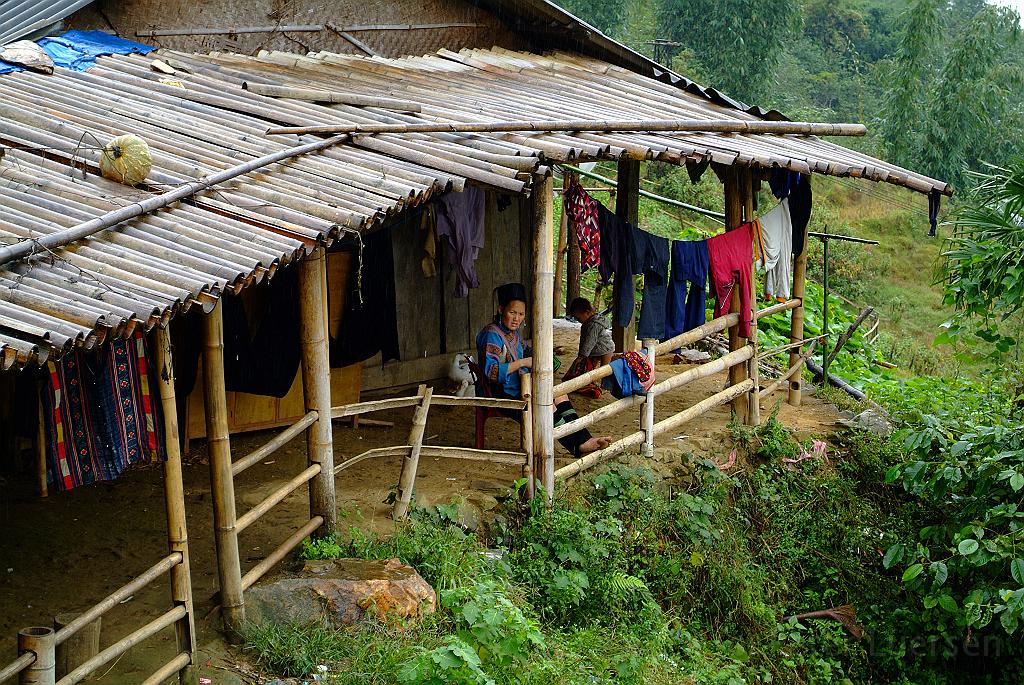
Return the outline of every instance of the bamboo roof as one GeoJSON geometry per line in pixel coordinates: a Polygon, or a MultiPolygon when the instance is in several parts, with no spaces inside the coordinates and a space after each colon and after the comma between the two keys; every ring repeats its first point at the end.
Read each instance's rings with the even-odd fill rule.
{"type": "MultiPolygon", "coordinates": [[[[491,48],[394,59],[320,53],[304,56],[272,51],[255,57],[226,54],[197,55],[164,51],[147,56],[101,57],[87,73],[59,69],[50,76],[25,71],[0,77],[0,145],[13,147],[0,160],[0,241],[8,244],[73,226],[149,194],[315,138],[311,136],[265,135],[274,126],[334,125],[436,121],[468,122],[534,119],[758,119],[754,115],[599,60],[571,53],[531,54],[491,48]],[[144,186],[133,190],[98,177],[99,145],[128,131],[148,141],[155,164],[144,186]],[[328,105],[257,95],[242,88],[243,83],[313,88],[416,102],[422,111],[413,113],[341,104],[328,105]],[[151,68],[154,56],[173,66],[174,75],[151,68]]],[[[950,192],[948,185],[812,136],[798,134],[570,133],[389,134],[355,136],[347,144],[263,168],[182,203],[137,218],[73,244],[0,267],[0,369],[44,362],[74,347],[91,348],[108,338],[159,325],[195,305],[209,309],[219,296],[267,278],[318,241],[330,241],[346,230],[368,231],[409,207],[471,182],[513,193],[530,193],[531,177],[552,163],[625,158],[657,160],[677,164],[706,161],[866,178],[905,186],[921,192],[950,192]]]]}

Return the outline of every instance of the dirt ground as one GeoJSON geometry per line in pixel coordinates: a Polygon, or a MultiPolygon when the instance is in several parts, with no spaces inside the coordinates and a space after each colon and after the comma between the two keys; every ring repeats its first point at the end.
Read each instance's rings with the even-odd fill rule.
{"type": "MultiPolygon", "coordinates": [[[[50,624],[55,614],[91,606],[167,554],[161,470],[156,466],[131,470],[121,480],[38,499],[30,480],[0,482],[0,665],[16,655],[16,633],[23,627],[50,624]]],[[[204,442],[198,441],[186,457],[185,482],[193,584],[197,613],[200,675],[218,685],[248,682],[236,656],[221,641],[213,598],[217,588],[208,462],[204,442]]],[[[390,506],[384,502],[399,477],[400,458],[363,461],[338,475],[337,488],[341,525],[386,532],[391,525],[390,506]]],[[[520,475],[517,468],[466,461],[422,459],[416,489],[419,503],[444,502],[457,495],[470,499],[506,487],[520,475]]],[[[301,489],[240,535],[243,571],[252,567],[308,517],[307,500],[301,489]]],[[[301,437],[240,477],[235,489],[238,511],[245,512],[305,467],[305,442],[301,437]]],[[[731,449],[728,407],[722,407],[658,439],[659,446],[671,446],[722,461],[731,449]]],[[[394,428],[335,424],[336,463],[374,447],[405,444],[411,409],[380,413],[373,418],[395,422],[394,428]]],[[[169,628],[126,654],[94,681],[111,685],[138,684],[174,653],[174,634],[169,628]]],[[[105,647],[169,608],[169,586],[159,582],[111,611],[103,620],[102,642],[105,647]]],[[[439,406],[429,413],[427,444],[472,446],[474,425],[472,410],[439,406]]],[[[811,397],[797,410],[783,403],[779,419],[803,436],[823,436],[830,432],[838,415],[836,409],[811,397]]],[[[722,374],[687,386],[657,401],[657,421],[677,412],[725,387],[726,376],[722,374]]],[[[487,422],[488,446],[497,449],[516,449],[519,427],[509,419],[495,418],[487,422]]],[[[639,429],[639,411],[633,410],[601,423],[595,433],[619,437],[639,429]]],[[[555,343],[565,369],[576,353],[578,330],[559,326],[555,343]]],[[[237,459],[269,439],[269,432],[235,436],[232,447],[237,459]]],[[[687,364],[673,365],[671,355],[657,359],[657,376],[668,377],[691,367],[687,364]]],[[[607,393],[599,401],[572,396],[581,415],[613,400],[607,393]]],[[[560,447],[559,466],[570,462],[560,447]]],[[[776,394],[765,411],[784,395],[776,394]]]]}

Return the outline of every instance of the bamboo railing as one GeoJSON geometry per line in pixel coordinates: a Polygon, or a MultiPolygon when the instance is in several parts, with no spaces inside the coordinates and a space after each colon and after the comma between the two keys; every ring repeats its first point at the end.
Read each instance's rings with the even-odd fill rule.
{"type": "MultiPolygon", "coordinates": [[[[382,411],[414,407],[412,426],[406,444],[370,449],[346,459],[334,467],[334,475],[368,459],[403,457],[397,496],[392,515],[397,521],[405,517],[411,504],[420,456],[480,461],[522,467],[525,477],[532,484],[534,470],[532,444],[529,439],[530,434],[532,403],[528,391],[521,400],[480,397],[435,396],[427,386],[420,386],[415,396],[358,402],[331,408],[333,418],[355,416],[382,411]],[[425,430],[430,408],[434,406],[470,407],[476,409],[501,409],[523,413],[522,424],[524,428],[521,443],[522,451],[482,450],[454,447],[423,445],[425,430]]],[[[529,374],[524,374],[522,388],[529,388],[529,374]]]]}

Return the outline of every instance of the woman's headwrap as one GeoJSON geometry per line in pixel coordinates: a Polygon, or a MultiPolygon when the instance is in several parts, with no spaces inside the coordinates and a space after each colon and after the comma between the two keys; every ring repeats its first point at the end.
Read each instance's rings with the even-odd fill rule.
{"type": "Polygon", "coordinates": [[[507,283],[496,288],[495,293],[499,306],[506,307],[512,302],[517,300],[528,304],[528,298],[526,289],[524,285],[520,283],[507,283]]]}

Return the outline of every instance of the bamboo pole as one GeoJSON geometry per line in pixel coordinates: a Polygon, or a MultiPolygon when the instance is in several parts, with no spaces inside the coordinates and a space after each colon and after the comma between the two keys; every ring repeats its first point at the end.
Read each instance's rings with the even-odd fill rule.
{"type": "Polygon", "coordinates": [[[309,483],[310,518],[321,516],[324,522],[315,535],[319,538],[334,535],[336,528],[337,510],[334,474],[332,415],[331,401],[326,272],[326,253],[323,247],[318,247],[298,264],[299,288],[301,367],[305,410],[318,412],[318,419],[307,431],[307,450],[309,465],[320,465],[321,471],[309,483]]]}
{"type": "Polygon", "coordinates": [[[323,522],[322,517],[316,516],[292,534],[280,545],[265,558],[247,572],[241,580],[242,589],[248,589],[294,549],[306,537],[312,534],[323,522]]]}
{"type": "Polygon", "coordinates": [[[316,422],[319,415],[315,412],[309,412],[304,416],[262,446],[243,458],[232,463],[232,475],[236,476],[272,454],[277,450],[305,431],[316,422]]]}
{"type": "MultiPolygon", "coordinates": [[[[654,443],[655,401],[656,393],[652,387],[646,394],[642,410],[641,425],[645,433],[644,450],[644,456],[651,459],[654,455],[654,443]]],[[[644,345],[651,368],[651,374],[655,373],[656,358],[658,341],[654,339],[645,339],[644,345]]]]}
{"type": "Polygon", "coordinates": [[[285,484],[273,492],[251,509],[237,519],[236,524],[236,532],[240,533],[246,529],[300,487],[321,473],[321,465],[313,463],[285,484]]]}
{"type": "MultiPolygon", "coordinates": [[[[737,386],[730,387],[654,425],[654,434],[658,435],[673,429],[704,414],[718,406],[729,402],[736,397],[741,397],[750,390],[751,381],[747,379],[737,386]]],[[[563,479],[573,476],[606,460],[642,443],[645,437],[645,432],[640,430],[623,438],[604,449],[589,454],[558,470],[555,474],[556,479],[563,479]]]]}
{"type": "Polygon", "coordinates": [[[860,313],[857,318],[839,338],[835,346],[830,352],[824,364],[824,368],[828,368],[834,360],[839,352],[851,338],[857,329],[863,322],[875,309],[869,306],[864,308],[860,313]]]}
{"type": "Polygon", "coordinates": [[[525,403],[522,409],[523,414],[521,424],[521,446],[526,459],[523,468],[523,476],[526,480],[526,494],[528,499],[532,500],[536,494],[536,476],[537,468],[534,460],[533,439],[532,374],[528,372],[521,375],[521,397],[525,403]]]}
{"type": "Polygon", "coordinates": [[[553,412],[554,408],[553,381],[553,325],[552,320],[553,270],[552,258],[553,246],[553,183],[551,177],[536,175],[533,180],[533,191],[531,198],[533,231],[534,285],[531,328],[533,341],[532,395],[534,412],[533,445],[536,461],[544,465],[543,479],[548,505],[553,501],[554,479],[554,463],[553,412]]]}
{"type": "Polygon", "coordinates": [[[257,83],[243,82],[242,88],[254,94],[277,98],[284,98],[322,103],[344,104],[363,107],[373,107],[411,113],[421,113],[421,107],[418,103],[386,97],[368,96],[352,93],[314,89],[262,84],[257,83]]]}
{"type": "Polygon", "coordinates": [[[562,186],[563,200],[561,208],[557,239],[556,263],[554,279],[553,300],[553,316],[557,318],[562,315],[563,307],[563,278],[565,274],[565,266],[568,244],[568,216],[564,199],[564,195],[570,185],[568,175],[562,175],[562,186]]]}
{"type": "Polygon", "coordinates": [[[760,394],[761,398],[767,398],[780,388],[782,384],[790,379],[802,369],[803,363],[807,361],[812,355],[817,343],[820,338],[814,338],[811,342],[807,349],[801,356],[802,361],[794,365],[786,371],[784,375],[762,390],[760,394]]]}
{"type": "Polygon", "coordinates": [[[457,133],[569,132],[664,132],[848,136],[865,136],[867,131],[865,126],[858,124],[841,124],[777,121],[748,121],[733,119],[678,119],[584,120],[525,120],[478,122],[431,122],[396,124],[352,124],[273,127],[267,130],[267,135],[310,134],[434,133],[438,132],[457,133]]]}
{"type": "Polygon", "coordinates": [[[142,30],[134,32],[137,37],[189,36],[210,35],[235,35],[257,33],[295,32],[318,32],[324,29],[324,25],[268,25],[263,26],[213,27],[181,27],[164,29],[142,30]]]}
{"type": "MultiPolygon", "coordinates": [[[[761,422],[759,392],[759,368],[757,356],[758,344],[758,284],[757,271],[753,262],[749,265],[750,273],[750,305],[751,327],[749,344],[753,349],[753,353],[747,364],[746,376],[752,380],[752,388],[747,400],[747,425],[759,426],[761,422]]],[[[753,175],[750,168],[744,168],[739,171],[740,191],[743,200],[745,221],[750,222],[755,218],[753,175]]]]}
{"type": "MultiPolygon", "coordinates": [[[[803,304],[806,292],[807,247],[808,243],[807,232],[805,228],[804,241],[804,248],[801,254],[796,256],[794,260],[792,296],[794,300],[798,300],[801,304],[792,310],[791,319],[790,342],[797,342],[803,340],[805,311],[803,304]]],[[[798,368],[789,383],[788,402],[791,406],[801,406],[801,375],[798,368]]],[[[789,361],[790,367],[799,367],[803,365],[805,360],[798,347],[791,351],[789,361]]]]}
{"type": "Polygon", "coordinates": [[[82,239],[127,220],[156,210],[246,173],[286,159],[321,150],[348,141],[349,136],[336,136],[331,138],[278,151],[208,175],[199,180],[185,182],[171,190],[143,198],[74,226],[5,246],[0,247],[0,265],[29,256],[38,251],[51,250],[82,239]]]}
{"type": "Polygon", "coordinates": [[[165,685],[166,680],[175,674],[179,672],[190,663],[192,656],[187,653],[180,653],[170,661],[155,672],[141,684],[144,685],[165,685]]]}
{"type": "Polygon", "coordinates": [[[397,521],[404,520],[408,513],[415,485],[420,455],[431,402],[432,390],[421,384],[418,395],[421,399],[413,414],[412,424],[407,442],[410,446],[403,460],[400,474],[398,496],[394,505],[393,518],[397,521]]]}
{"type": "Polygon", "coordinates": [[[169,552],[181,554],[181,562],[170,569],[172,601],[175,607],[183,607],[186,612],[184,617],[174,624],[178,651],[190,655],[189,664],[179,671],[179,682],[183,685],[194,685],[198,682],[191,658],[196,650],[193,596],[192,592],[181,453],[175,389],[175,375],[169,329],[165,327],[156,329],[155,338],[160,400],[164,423],[164,436],[166,459],[163,464],[169,552]]]}
{"type": "Polygon", "coordinates": [[[36,441],[36,450],[37,483],[40,497],[44,498],[48,497],[47,452],[46,434],[44,414],[44,409],[41,395],[43,388],[41,384],[36,386],[37,408],[37,417],[38,419],[36,441]]]}
{"type": "Polygon", "coordinates": [[[223,304],[219,299],[210,314],[203,318],[203,386],[207,441],[210,463],[212,497],[214,506],[214,531],[217,554],[220,597],[224,627],[229,640],[239,641],[245,614],[237,533],[235,529],[236,514],[227,403],[224,376],[224,349],[223,304]]]}
{"type": "Polygon", "coordinates": [[[19,657],[13,661],[0,668],[0,683],[3,683],[17,675],[34,663],[36,658],[35,653],[31,651],[21,652],[19,657]]]}
{"type": "Polygon", "coordinates": [[[17,640],[19,656],[34,654],[34,660],[19,673],[19,685],[55,685],[55,634],[52,628],[44,627],[29,627],[19,631],[17,640]]]}
{"type": "MultiPolygon", "coordinates": [[[[734,165],[724,168],[724,176],[723,180],[725,200],[726,227],[727,231],[735,230],[742,224],[743,200],[738,170],[734,165]]],[[[747,341],[739,337],[739,321],[729,328],[729,351],[736,351],[745,345],[747,341]]],[[[740,397],[736,397],[733,402],[732,407],[737,419],[746,423],[748,412],[747,399],[740,397]]],[[[735,386],[742,382],[746,375],[744,368],[738,365],[730,368],[730,384],[735,386]]],[[[738,314],[740,309],[739,286],[733,288],[730,305],[730,312],[738,314]]]]}
{"type": "Polygon", "coordinates": [[[802,303],[799,299],[791,299],[784,302],[775,304],[761,310],[756,311],[754,318],[759,319],[767,317],[780,312],[794,309],[802,303]]]}
{"type": "MultiPolygon", "coordinates": [[[[618,164],[618,199],[615,212],[620,219],[634,226],[638,223],[640,179],[640,162],[633,160],[621,160],[618,164]]],[[[616,348],[620,352],[634,351],[636,347],[635,326],[633,313],[631,311],[629,324],[624,327],[619,325],[617,317],[613,315],[612,332],[616,348]]],[[[635,288],[634,277],[615,274],[612,292],[613,312],[619,299],[619,294],[622,288],[635,288]]]]}

